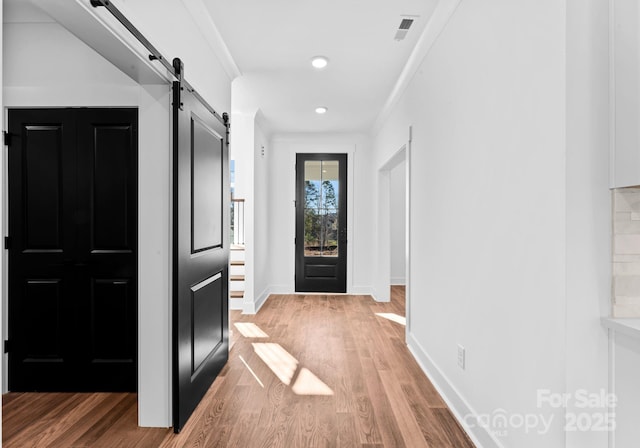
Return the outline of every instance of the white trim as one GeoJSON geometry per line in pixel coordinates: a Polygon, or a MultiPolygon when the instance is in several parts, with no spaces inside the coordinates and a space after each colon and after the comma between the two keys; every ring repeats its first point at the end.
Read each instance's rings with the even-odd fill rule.
{"type": "Polygon", "coordinates": [[[375,217],[377,225],[377,233],[378,249],[375,269],[374,286],[372,287],[374,300],[381,302],[387,302],[391,301],[390,292],[390,286],[397,283],[390,276],[391,271],[390,260],[391,249],[390,228],[390,171],[401,163],[405,162],[405,276],[401,283],[406,285],[405,296],[405,315],[407,322],[407,334],[409,330],[410,314],[410,271],[411,261],[410,253],[411,241],[410,211],[411,185],[410,152],[412,133],[411,125],[408,130],[408,139],[406,143],[385,161],[377,171],[378,197],[377,213],[375,217]]]}
{"type": "Polygon", "coordinates": [[[350,294],[355,295],[369,295],[373,296],[373,292],[371,287],[369,286],[352,286],[350,294]]]}
{"type": "Polygon", "coordinates": [[[381,302],[389,302],[391,298],[390,293],[391,253],[391,243],[390,226],[391,220],[390,209],[391,205],[390,192],[390,171],[396,164],[404,158],[404,149],[404,145],[382,168],[378,169],[375,175],[377,179],[377,200],[376,213],[374,219],[376,231],[375,241],[377,241],[375,257],[374,256],[375,264],[372,280],[375,300],[381,302]]]}
{"type": "Polygon", "coordinates": [[[615,150],[616,144],[616,112],[615,64],[615,0],[610,0],[609,5],[609,152],[610,156],[609,171],[609,184],[610,188],[615,188],[615,178],[616,168],[615,170],[616,158],[615,150]]]}
{"type": "Polygon", "coordinates": [[[202,0],[181,0],[197,25],[202,35],[209,45],[214,53],[217,57],[227,74],[232,80],[242,75],[242,73],[231,54],[208,10],[202,0]]]}
{"type": "Polygon", "coordinates": [[[465,415],[478,415],[437,366],[415,337],[410,333],[407,339],[407,346],[421,368],[439,393],[458,422],[472,440],[475,446],[479,448],[503,448],[503,445],[485,428],[478,426],[472,428],[467,423],[464,417],[465,415]]]}
{"type": "Polygon", "coordinates": [[[293,288],[287,285],[271,285],[264,289],[266,290],[264,291],[268,290],[270,294],[276,294],[281,295],[294,294],[293,289],[293,288]]]}
{"type": "Polygon", "coordinates": [[[602,317],[601,320],[602,324],[607,328],[634,338],[640,338],[640,318],[620,318],[602,317]]]}
{"type": "Polygon", "coordinates": [[[411,254],[411,201],[411,166],[412,144],[413,126],[409,126],[409,136],[406,149],[405,158],[405,175],[406,181],[405,204],[405,242],[406,246],[405,265],[405,319],[406,323],[405,340],[409,339],[408,337],[411,331],[411,254]]]}
{"type": "Polygon", "coordinates": [[[390,298],[389,294],[386,295],[386,297],[380,294],[376,288],[372,286],[370,295],[371,295],[374,301],[382,303],[389,302],[390,298]]]}
{"type": "Polygon", "coordinates": [[[271,291],[271,287],[267,286],[259,296],[255,300],[247,302],[243,302],[243,314],[257,314],[272,293],[271,291]]]}
{"type": "Polygon", "coordinates": [[[172,188],[172,156],[170,116],[171,93],[168,85],[140,85],[138,113],[138,157],[140,162],[138,166],[138,198],[147,198],[151,191],[164,191],[165,195],[160,195],[152,201],[139,201],[138,206],[138,389],[138,425],[142,427],[171,427],[172,423],[172,281],[172,237],[173,233],[171,192],[172,188]],[[152,167],[143,161],[155,160],[152,167]],[[164,271],[166,278],[158,277],[164,271]],[[153,230],[144,230],[153,226],[153,230]]]}
{"type": "Polygon", "coordinates": [[[405,277],[392,277],[390,280],[390,284],[394,286],[402,286],[406,285],[406,282],[405,277]]]}
{"type": "Polygon", "coordinates": [[[383,128],[383,124],[386,120],[413,78],[418,70],[424,59],[446,26],[453,15],[461,0],[440,0],[426,26],[419,38],[389,96],[377,117],[374,124],[373,129],[376,134],[379,130],[383,128]]]}

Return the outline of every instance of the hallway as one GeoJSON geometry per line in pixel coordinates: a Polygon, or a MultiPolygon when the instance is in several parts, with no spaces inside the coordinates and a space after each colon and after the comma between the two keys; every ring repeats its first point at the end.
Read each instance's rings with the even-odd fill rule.
{"type": "Polygon", "coordinates": [[[403,447],[473,447],[404,344],[404,296],[402,287],[393,287],[391,303],[377,303],[365,296],[288,295],[272,296],[256,316],[232,313],[235,342],[228,363],[182,432],[176,436],[170,430],[135,428],[135,396],[124,394],[39,394],[6,394],[3,401],[3,446],[8,447],[171,447],[403,447]],[[31,423],[24,424],[27,414],[31,423]]]}

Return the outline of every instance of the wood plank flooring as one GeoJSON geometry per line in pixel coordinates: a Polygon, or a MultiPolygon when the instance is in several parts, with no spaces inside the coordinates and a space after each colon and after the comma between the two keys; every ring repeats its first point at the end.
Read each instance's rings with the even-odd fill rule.
{"type": "Polygon", "coordinates": [[[369,296],[291,295],[272,296],[256,316],[231,312],[235,341],[227,364],[181,433],[175,436],[170,429],[137,428],[136,394],[7,394],[3,396],[2,447],[124,448],[184,448],[223,447],[256,448],[284,447],[289,448],[323,447],[394,448],[398,447],[469,448],[473,446],[405,346],[405,326],[395,321],[404,315],[404,292],[402,287],[393,287],[391,303],[376,303],[369,296]]]}

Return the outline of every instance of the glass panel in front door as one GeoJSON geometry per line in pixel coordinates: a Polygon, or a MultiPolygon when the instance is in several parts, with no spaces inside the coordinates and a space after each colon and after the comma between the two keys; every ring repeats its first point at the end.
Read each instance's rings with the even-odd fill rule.
{"type": "Polygon", "coordinates": [[[339,176],[339,161],[335,160],[306,161],[304,168],[305,182],[304,205],[304,253],[306,257],[337,257],[339,252],[338,233],[339,225],[339,193],[340,189],[339,176]]]}

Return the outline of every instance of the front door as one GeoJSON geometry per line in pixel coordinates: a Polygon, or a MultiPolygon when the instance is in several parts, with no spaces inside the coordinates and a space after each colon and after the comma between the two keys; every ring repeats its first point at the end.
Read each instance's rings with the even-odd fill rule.
{"type": "Polygon", "coordinates": [[[229,156],[226,125],[215,117],[186,85],[174,81],[173,91],[174,153],[174,222],[173,337],[174,346],[173,373],[174,386],[173,401],[174,432],[180,431],[228,359],[228,283],[229,225],[230,189],[229,178],[229,156]]]}
{"type": "Polygon", "coordinates": [[[9,289],[9,390],[15,391],[136,391],[137,291],[137,109],[16,109],[9,111],[9,289]]]}
{"type": "Polygon", "coordinates": [[[296,165],[296,266],[295,287],[297,292],[346,292],[347,222],[346,203],[347,179],[347,154],[297,154],[296,165]]]}

